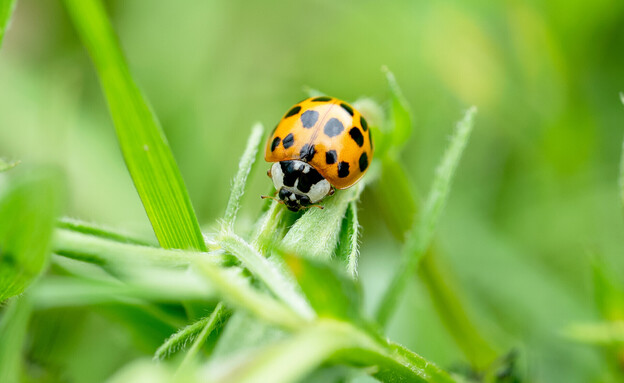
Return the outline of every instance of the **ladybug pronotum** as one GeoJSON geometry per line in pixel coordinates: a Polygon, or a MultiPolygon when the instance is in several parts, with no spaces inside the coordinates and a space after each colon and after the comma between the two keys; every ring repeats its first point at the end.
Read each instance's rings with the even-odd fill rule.
{"type": "Polygon", "coordinates": [[[373,151],[371,132],[364,117],[348,103],[332,97],[323,96],[307,99],[293,106],[283,117],[270,136],[266,145],[265,160],[273,163],[268,173],[274,184],[279,198],[289,210],[296,211],[315,204],[328,195],[333,194],[335,189],[346,189],[355,184],[365,173],[372,159],[373,151]]]}

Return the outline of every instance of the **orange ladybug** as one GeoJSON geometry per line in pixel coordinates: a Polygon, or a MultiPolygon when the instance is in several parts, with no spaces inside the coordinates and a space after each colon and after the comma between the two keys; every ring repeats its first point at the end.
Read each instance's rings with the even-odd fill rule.
{"type": "Polygon", "coordinates": [[[364,116],[347,103],[333,97],[321,96],[307,99],[293,106],[283,117],[270,136],[266,145],[265,160],[274,163],[267,173],[274,183],[279,198],[289,210],[296,211],[321,201],[325,196],[333,194],[335,189],[345,189],[355,184],[365,173],[372,159],[373,147],[371,133],[364,116]]]}

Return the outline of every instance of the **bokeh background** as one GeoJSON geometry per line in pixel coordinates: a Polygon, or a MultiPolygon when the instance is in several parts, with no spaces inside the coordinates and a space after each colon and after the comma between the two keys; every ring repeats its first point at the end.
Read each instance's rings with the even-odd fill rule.
{"type": "MultiPolygon", "coordinates": [[[[133,72],[161,121],[187,185],[200,222],[209,230],[223,213],[238,160],[253,122],[260,121],[271,128],[291,105],[306,96],[306,86],[349,101],[368,96],[382,103],[389,97],[381,65],[391,68],[413,110],[415,131],[402,158],[418,190],[425,194],[454,124],[464,109],[473,104],[480,108],[475,130],[459,169],[436,241],[449,278],[484,335],[503,350],[517,349],[523,361],[519,367],[530,382],[618,382],[617,365],[601,350],[570,340],[562,334],[569,324],[601,320],[592,284],[592,264],[598,256],[617,280],[624,269],[624,228],[617,182],[624,116],[619,92],[624,91],[624,2],[617,0],[573,1],[369,1],[190,1],[117,0],[105,2],[133,72]]],[[[0,55],[0,156],[30,164],[55,164],[65,172],[70,193],[66,215],[108,225],[149,238],[150,226],[117,147],[114,131],[94,70],[59,0],[20,0],[0,55]]],[[[137,345],[120,319],[109,313],[77,310],[35,325],[35,335],[49,342],[39,353],[50,353],[64,381],[100,381],[131,359],[149,353],[151,345],[137,345]]],[[[421,282],[415,277],[390,328],[389,336],[444,367],[460,366],[465,359],[441,323],[421,282]]],[[[373,307],[397,263],[400,246],[381,222],[380,204],[366,191],[359,206],[363,229],[360,274],[368,307],[373,307]]],[[[243,226],[257,215],[261,204],[257,197],[269,188],[265,165],[255,167],[242,215],[243,226]]]]}

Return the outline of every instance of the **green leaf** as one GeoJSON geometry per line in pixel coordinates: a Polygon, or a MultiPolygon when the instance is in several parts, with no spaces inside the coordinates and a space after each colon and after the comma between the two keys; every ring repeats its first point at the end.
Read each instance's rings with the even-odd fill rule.
{"type": "Polygon", "coordinates": [[[305,300],[296,289],[296,285],[291,281],[286,278],[283,272],[275,262],[264,257],[259,251],[239,237],[231,233],[220,238],[218,242],[225,250],[238,258],[246,268],[250,270],[254,276],[260,280],[267,286],[270,291],[296,311],[298,314],[307,319],[314,319],[314,314],[305,300]]]}
{"type": "Polygon", "coordinates": [[[452,179],[464,149],[467,144],[473,125],[477,107],[471,107],[466,113],[464,117],[458,124],[440,164],[436,170],[435,177],[421,216],[409,233],[405,244],[402,250],[402,261],[383,297],[376,314],[377,319],[380,325],[385,326],[396,307],[399,298],[404,290],[409,278],[415,271],[421,258],[429,248],[433,236],[442,211],[450,190],[452,179]]]}
{"type": "Polygon", "coordinates": [[[224,218],[224,227],[228,230],[233,230],[237,212],[240,206],[241,199],[245,190],[246,181],[256,157],[263,133],[264,127],[258,123],[253,127],[244,152],[240,160],[238,171],[233,183],[231,192],[224,218]]]}
{"type": "Polygon", "coordinates": [[[219,302],[212,313],[204,322],[201,331],[195,338],[191,347],[186,354],[179,368],[179,371],[184,371],[189,369],[195,361],[200,350],[208,339],[209,335],[213,333],[218,328],[222,327],[229,316],[229,314],[222,302],[219,302]]]}
{"type": "Polygon", "coordinates": [[[563,330],[563,335],[567,338],[578,342],[597,345],[620,345],[624,344],[624,321],[616,321],[592,323],[583,323],[571,324],[563,330]]]}
{"type": "Polygon", "coordinates": [[[296,256],[286,253],[283,258],[294,275],[313,308],[320,317],[326,317],[349,320],[356,322],[362,322],[361,301],[361,292],[353,280],[336,269],[335,264],[296,256]]]}
{"type": "Polygon", "coordinates": [[[341,224],[350,202],[357,200],[364,186],[364,182],[360,181],[357,185],[349,189],[336,191],[335,195],[327,198],[323,205],[324,209],[312,208],[308,209],[304,214],[290,229],[284,238],[282,244],[284,250],[300,255],[315,258],[327,260],[332,256],[338,242],[341,224]]]}
{"type": "Polygon", "coordinates": [[[113,30],[108,20],[101,2],[97,0],[64,0],[65,4],[80,36],[88,50],[95,65],[114,123],[121,148],[126,164],[156,235],[162,247],[167,248],[207,250],[183,180],[163,132],[156,118],[139,89],[133,80],[113,30]]]}
{"type": "Polygon", "coordinates": [[[398,84],[394,75],[387,67],[383,67],[382,70],[386,75],[387,80],[391,95],[391,111],[390,115],[392,128],[391,132],[392,136],[392,147],[401,148],[409,139],[412,133],[412,114],[409,105],[402,92],[398,84]]]}
{"type": "Polygon", "coordinates": [[[5,311],[0,324],[0,363],[0,382],[11,383],[17,383],[22,381],[21,377],[23,347],[27,332],[28,324],[32,309],[29,297],[25,294],[24,296],[12,299],[5,311]]]}
{"type": "Polygon", "coordinates": [[[392,156],[387,156],[381,160],[382,168],[380,180],[372,186],[373,192],[378,209],[386,225],[395,238],[400,241],[404,241],[408,230],[412,227],[417,216],[418,210],[417,200],[418,196],[417,191],[400,162],[392,156]]]}
{"type": "Polygon", "coordinates": [[[8,298],[22,293],[27,286],[36,278],[46,265],[50,251],[50,245],[54,223],[61,206],[61,197],[64,193],[59,174],[46,170],[32,170],[27,173],[17,173],[6,179],[6,188],[0,196],[0,302],[8,298]]]}
{"type": "Polygon", "coordinates": [[[4,36],[10,25],[10,20],[16,4],[16,0],[0,0],[0,46],[1,48],[4,36]]]}
{"type": "Polygon", "coordinates": [[[18,165],[21,162],[17,161],[8,162],[0,158],[0,159],[0,173],[11,169],[18,165]]]}
{"type": "Polygon", "coordinates": [[[123,233],[118,232],[108,228],[79,220],[65,217],[59,220],[56,227],[69,230],[76,232],[94,236],[105,239],[109,239],[117,242],[149,246],[153,245],[147,241],[135,238],[123,233]]]}
{"type": "Polygon", "coordinates": [[[359,253],[359,223],[357,215],[357,206],[355,201],[353,201],[349,204],[342,223],[337,252],[337,258],[344,261],[347,266],[347,270],[353,279],[357,278],[357,269],[359,253]]]}
{"type": "Polygon", "coordinates": [[[196,269],[205,276],[220,293],[225,300],[238,307],[246,310],[265,322],[273,324],[289,329],[296,329],[301,327],[307,321],[301,317],[291,308],[287,306],[265,293],[259,291],[252,287],[249,280],[241,275],[241,270],[235,268],[223,269],[204,259],[198,259],[193,262],[196,269]]]}

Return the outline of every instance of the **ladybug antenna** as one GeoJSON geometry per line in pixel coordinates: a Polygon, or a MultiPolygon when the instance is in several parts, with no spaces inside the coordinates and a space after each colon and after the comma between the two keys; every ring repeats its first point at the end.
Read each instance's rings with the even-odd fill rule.
{"type": "Polygon", "coordinates": [[[273,196],[271,196],[261,195],[261,199],[271,199],[278,202],[278,203],[283,204],[284,204],[284,201],[280,199],[273,196]]]}

